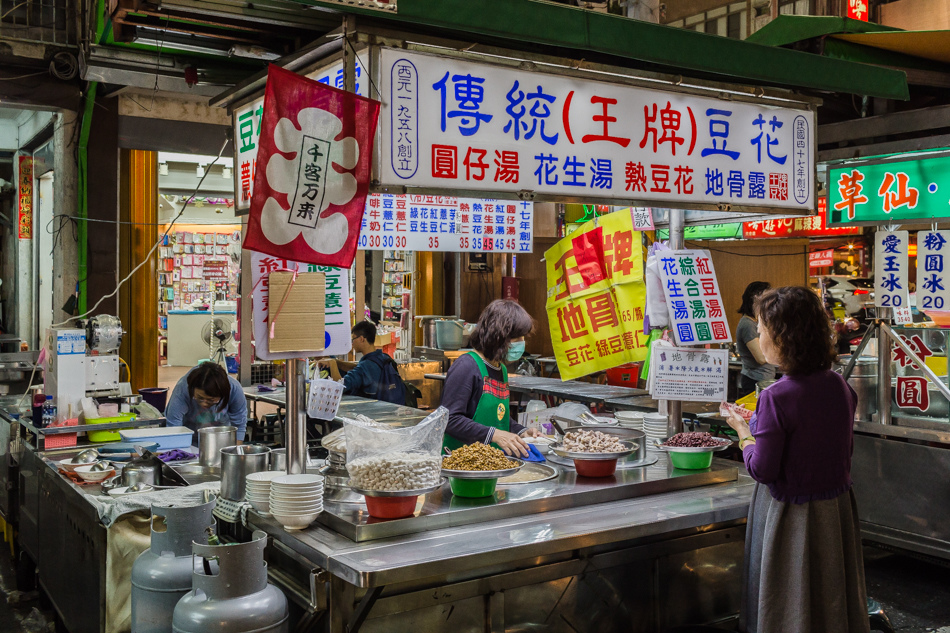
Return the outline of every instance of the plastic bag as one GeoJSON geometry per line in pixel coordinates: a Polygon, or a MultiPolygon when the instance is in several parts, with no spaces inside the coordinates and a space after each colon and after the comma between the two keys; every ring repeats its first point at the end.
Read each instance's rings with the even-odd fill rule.
{"type": "Polygon", "coordinates": [[[344,419],[347,455],[347,469],[352,487],[367,490],[390,491],[416,490],[436,485],[441,481],[441,453],[443,438],[448,421],[448,409],[440,407],[417,425],[410,427],[395,427],[376,423],[365,419],[344,419]]]}

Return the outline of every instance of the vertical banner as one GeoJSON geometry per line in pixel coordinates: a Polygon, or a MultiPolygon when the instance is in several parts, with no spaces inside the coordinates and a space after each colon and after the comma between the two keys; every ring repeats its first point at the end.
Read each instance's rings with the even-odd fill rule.
{"type": "Polygon", "coordinates": [[[646,358],[647,338],[643,333],[645,290],[640,234],[634,230],[631,212],[625,209],[585,223],[569,237],[562,239],[545,253],[548,284],[547,311],[552,342],[562,379],[567,380],[646,358]]]}
{"type": "Polygon", "coordinates": [[[18,169],[18,238],[26,240],[32,239],[33,227],[33,160],[31,156],[19,156],[18,169]]]}
{"type": "Polygon", "coordinates": [[[950,249],[947,245],[950,240],[950,231],[919,231],[917,237],[917,306],[919,310],[941,310],[950,309],[950,281],[944,271],[947,262],[945,256],[950,255],[950,249]]]}
{"type": "Polygon", "coordinates": [[[355,254],[369,183],[374,139],[380,103],[351,93],[339,90],[272,65],[268,69],[261,133],[245,248],[275,256],[318,265],[350,267],[355,254]]]}
{"type": "Polygon", "coordinates": [[[868,22],[869,19],[868,10],[868,0],[847,0],[847,18],[868,22]]]}
{"type": "Polygon", "coordinates": [[[678,345],[698,345],[710,343],[727,343],[732,341],[731,335],[710,252],[705,250],[678,250],[659,252],[659,268],[665,296],[670,315],[671,327],[678,345]]]}
{"type": "Polygon", "coordinates": [[[879,307],[898,308],[908,306],[909,299],[908,288],[908,250],[909,236],[908,231],[877,231],[875,235],[875,306],[879,307]]]}

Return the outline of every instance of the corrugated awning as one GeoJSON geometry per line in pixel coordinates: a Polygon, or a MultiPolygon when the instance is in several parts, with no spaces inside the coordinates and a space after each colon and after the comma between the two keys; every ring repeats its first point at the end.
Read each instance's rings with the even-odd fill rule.
{"type": "Polygon", "coordinates": [[[538,0],[398,0],[398,11],[393,14],[313,0],[295,0],[325,9],[358,14],[405,28],[420,29],[443,36],[471,40],[473,34],[497,41],[504,40],[510,47],[543,46],[569,50],[580,58],[591,53],[613,57],[616,63],[625,61],[661,68],[663,72],[707,77],[720,81],[845,93],[906,100],[909,96],[904,72],[795,51],[670,27],[538,0]]]}

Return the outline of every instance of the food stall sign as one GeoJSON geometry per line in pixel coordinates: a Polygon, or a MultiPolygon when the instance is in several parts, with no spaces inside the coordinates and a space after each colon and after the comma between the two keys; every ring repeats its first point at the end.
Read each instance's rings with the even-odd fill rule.
{"type": "Polygon", "coordinates": [[[943,230],[939,231],[919,231],[917,237],[917,305],[920,310],[943,310],[950,309],[950,271],[946,271],[946,267],[950,265],[950,231],[943,230]]]}
{"type": "Polygon", "coordinates": [[[869,19],[868,12],[868,0],[848,0],[847,5],[847,18],[868,22],[869,19]]]}
{"type": "Polygon", "coordinates": [[[729,343],[732,339],[719,288],[711,255],[708,250],[679,250],[675,251],[662,251],[657,253],[666,302],[670,313],[671,329],[678,345],[700,345],[710,343],[729,343]]]}
{"type": "Polygon", "coordinates": [[[645,359],[648,348],[643,326],[646,296],[639,234],[634,229],[631,214],[624,209],[603,216],[582,225],[571,235],[559,241],[544,253],[548,287],[546,307],[552,343],[562,380],[567,380],[645,359]]]}
{"type": "MultiPolygon", "coordinates": [[[[742,238],[743,230],[743,223],[739,222],[726,223],[703,225],[691,225],[684,227],[684,239],[689,240],[737,238],[742,238]]],[[[665,240],[669,239],[669,229],[658,229],[658,239],[665,240]]]]}
{"type": "Polygon", "coordinates": [[[812,216],[748,222],[743,224],[742,235],[745,239],[774,238],[846,236],[862,234],[859,226],[842,226],[832,227],[828,225],[827,212],[827,197],[823,196],[817,199],[817,214],[812,216]]]}
{"type": "Polygon", "coordinates": [[[909,236],[908,231],[877,231],[875,235],[875,307],[898,307],[907,306],[909,302],[908,246],[909,236]]]}
{"type": "Polygon", "coordinates": [[[704,205],[727,204],[738,211],[745,207],[809,210],[814,208],[815,169],[814,152],[815,115],[811,110],[699,96],[671,89],[646,88],[604,81],[606,75],[593,75],[588,79],[383,47],[379,82],[382,100],[378,178],[382,186],[413,187],[444,190],[483,191],[514,196],[529,193],[563,201],[604,198],[622,201],[704,205]]]}
{"type": "Polygon", "coordinates": [[[715,402],[727,402],[728,364],[728,351],[724,349],[715,349],[675,348],[656,346],[654,350],[655,360],[651,361],[650,372],[651,396],[657,400],[669,400],[715,402]]]}
{"type": "Polygon", "coordinates": [[[533,203],[527,201],[470,199],[434,195],[370,194],[367,198],[362,222],[358,247],[365,250],[399,250],[464,252],[530,253],[533,248],[533,203]]]}
{"type": "Polygon", "coordinates": [[[291,261],[252,251],[251,262],[253,293],[252,297],[253,327],[256,356],[262,360],[270,360],[290,358],[305,358],[311,356],[333,356],[348,353],[351,349],[349,309],[349,269],[321,266],[291,261]],[[269,273],[283,270],[306,272],[321,272],[325,274],[325,349],[316,353],[295,353],[291,352],[271,353],[267,350],[268,332],[268,303],[269,273]]]}
{"type": "MultiPolygon", "coordinates": [[[[259,142],[262,128],[264,97],[257,99],[235,109],[232,116],[234,137],[235,214],[240,216],[249,213],[253,190],[259,142]]],[[[340,60],[332,64],[315,70],[304,76],[340,89],[344,89],[343,61],[340,60]]],[[[368,60],[359,58],[355,64],[355,73],[356,93],[362,96],[368,96],[368,83],[363,75],[362,66],[368,60]]]]}
{"type": "Polygon", "coordinates": [[[896,399],[898,407],[904,409],[915,408],[922,412],[926,412],[930,408],[929,393],[927,379],[922,377],[914,377],[900,376],[897,378],[896,393],[896,399]]]}
{"type": "Polygon", "coordinates": [[[833,265],[833,249],[810,252],[808,256],[809,268],[819,268],[833,265]]]}
{"type": "Polygon", "coordinates": [[[869,225],[893,222],[900,224],[902,220],[926,220],[950,218],[950,156],[914,160],[882,162],[838,167],[829,170],[829,225],[869,225]]]}
{"type": "Polygon", "coordinates": [[[32,238],[33,228],[33,160],[31,156],[20,156],[18,170],[18,239],[28,240],[32,238]]]}

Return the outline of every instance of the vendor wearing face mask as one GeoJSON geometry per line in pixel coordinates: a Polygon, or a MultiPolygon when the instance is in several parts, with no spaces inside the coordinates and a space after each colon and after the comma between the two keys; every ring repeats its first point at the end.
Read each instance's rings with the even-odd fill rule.
{"type": "Polygon", "coordinates": [[[240,384],[228,375],[220,365],[210,362],[202,362],[179,380],[170,397],[165,413],[167,426],[184,426],[192,430],[194,446],[198,446],[198,429],[209,426],[236,426],[238,444],[244,441],[247,419],[247,402],[240,384]]]}
{"type": "Polygon", "coordinates": [[[507,369],[504,363],[518,361],[524,353],[525,347],[524,337],[533,330],[533,322],[530,316],[517,302],[509,300],[495,300],[483,311],[469,341],[474,351],[461,356],[453,363],[446,376],[441,404],[449,410],[449,420],[443,445],[451,450],[476,442],[495,445],[509,455],[525,458],[528,454],[528,445],[521,437],[539,435],[536,429],[527,429],[511,420],[507,369]]]}

